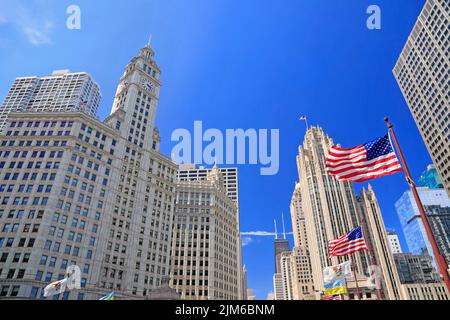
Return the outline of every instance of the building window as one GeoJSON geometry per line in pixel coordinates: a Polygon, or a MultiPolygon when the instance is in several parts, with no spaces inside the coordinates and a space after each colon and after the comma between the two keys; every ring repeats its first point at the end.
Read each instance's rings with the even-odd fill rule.
{"type": "Polygon", "coordinates": [[[30,294],[30,296],[29,297],[33,299],[36,299],[38,294],[39,288],[35,287],[32,287],[30,294]]]}
{"type": "Polygon", "coordinates": [[[2,288],[0,292],[0,296],[3,297],[7,296],[10,286],[2,286],[2,288]]]}

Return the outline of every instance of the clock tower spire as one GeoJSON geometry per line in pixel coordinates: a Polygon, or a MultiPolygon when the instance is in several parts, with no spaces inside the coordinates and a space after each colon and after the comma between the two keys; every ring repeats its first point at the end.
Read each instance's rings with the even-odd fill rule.
{"type": "Polygon", "coordinates": [[[155,53],[151,47],[150,42],[141,49],[138,55],[131,59],[130,63],[126,66],[123,74],[119,81],[111,114],[113,114],[119,110],[124,111],[124,122],[121,126],[122,133],[128,136],[128,141],[142,148],[143,147],[150,149],[154,145],[153,140],[153,131],[155,127],[155,122],[160,90],[160,76],[161,72],[155,60],[155,53]]]}

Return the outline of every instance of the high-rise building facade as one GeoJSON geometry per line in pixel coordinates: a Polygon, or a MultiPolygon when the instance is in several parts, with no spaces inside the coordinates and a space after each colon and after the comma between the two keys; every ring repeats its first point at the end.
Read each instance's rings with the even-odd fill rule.
{"type": "Polygon", "coordinates": [[[433,260],[431,256],[427,255],[417,255],[409,253],[400,253],[398,254],[394,254],[394,257],[400,280],[402,284],[427,283],[432,283],[441,282],[439,275],[433,265],[433,260]]]}
{"type": "MultiPolygon", "coordinates": [[[[234,202],[236,207],[235,218],[238,226],[238,230],[240,230],[240,221],[239,198],[239,191],[238,168],[228,167],[226,168],[216,168],[222,175],[223,186],[226,192],[226,195],[234,202]]],[[[177,178],[179,182],[206,181],[212,169],[202,167],[198,167],[194,164],[180,164],[177,173],[177,178]]],[[[238,263],[241,267],[238,271],[241,284],[238,290],[238,295],[239,299],[243,299],[245,295],[246,278],[244,277],[243,270],[242,243],[240,232],[237,233],[238,239],[237,254],[239,259],[238,263]]]]}
{"type": "Polygon", "coordinates": [[[405,299],[410,300],[432,300],[430,301],[442,300],[446,301],[450,300],[450,295],[446,286],[442,281],[438,283],[424,283],[406,284],[402,284],[402,288],[404,293],[405,299]]]}
{"type": "Polygon", "coordinates": [[[112,220],[107,227],[108,239],[106,243],[106,249],[101,265],[100,287],[110,290],[116,288],[134,296],[145,296],[151,290],[159,287],[163,278],[169,274],[170,252],[175,195],[176,172],[177,166],[167,157],[160,154],[160,137],[155,125],[155,121],[160,91],[160,70],[154,58],[154,51],[147,44],[129,63],[120,79],[111,114],[104,122],[116,131],[121,138],[118,148],[117,180],[114,186],[117,190],[112,204],[112,220]]]}
{"type": "Polygon", "coordinates": [[[315,291],[311,268],[310,255],[309,251],[303,247],[294,247],[291,258],[292,268],[292,274],[293,300],[315,300],[315,291]]]}
{"type": "Polygon", "coordinates": [[[275,273],[281,273],[281,257],[282,253],[286,252],[290,252],[290,247],[289,240],[284,238],[279,238],[277,236],[274,242],[274,249],[275,257],[274,255],[275,267],[275,273]]]}
{"type": "Polygon", "coordinates": [[[294,294],[293,289],[294,283],[292,267],[293,266],[292,259],[292,252],[282,252],[280,256],[280,271],[282,282],[282,287],[284,300],[294,300],[294,294]]]}
{"type": "Polygon", "coordinates": [[[52,75],[43,77],[21,77],[16,79],[9,91],[0,109],[0,131],[2,130],[8,116],[12,112],[69,112],[80,111],[94,117],[95,116],[100,102],[101,96],[99,87],[88,73],[71,73],[67,70],[60,70],[54,71],[52,75]]]}
{"type": "MultiPolygon", "coordinates": [[[[354,260],[358,277],[368,277],[370,265],[377,265],[382,271],[382,291],[385,299],[402,299],[392,254],[389,249],[385,227],[375,194],[371,188],[367,191],[363,190],[360,197],[356,197],[352,184],[348,182],[340,182],[326,172],[325,163],[329,148],[333,145],[332,139],[325,134],[321,128],[313,127],[307,131],[303,145],[299,147],[299,153],[297,157],[299,180],[297,189],[300,193],[297,198],[304,215],[308,248],[311,264],[312,277],[317,299],[323,289],[323,269],[347,261],[347,257],[329,257],[328,248],[329,241],[337,238],[358,226],[363,227],[366,240],[371,248],[370,252],[364,251],[352,256],[354,260]]],[[[301,232],[297,238],[301,240],[301,232]]],[[[297,223],[293,218],[294,227],[297,223]]],[[[293,227],[300,230],[303,228],[293,227]]]]}
{"type": "MultiPolygon", "coordinates": [[[[444,189],[433,189],[425,187],[421,187],[417,189],[420,198],[422,202],[434,236],[441,254],[443,255],[446,260],[447,264],[450,264],[450,199],[444,189]]],[[[434,257],[430,242],[429,241],[418,209],[412,194],[408,189],[395,204],[396,211],[400,221],[409,251],[414,254],[421,254],[426,253],[434,257]]]]}
{"type": "MultiPolygon", "coordinates": [[[[314,286],[318,291],[324,289],[323,274],[323,268],[344,262],[344,258],[330,258],[328,251],[328,242],[338,238],[342,235],[360,225],[356,197],[351,183],[345,182],[339,182],[326,172],[325,159],[329,149],[333,144],[332,140],[325,134],[321,128],[315,127],[308,130],[305,136],[303,145],[299,147],[299,153],[297,157],[297,163],[299,179],[298,188],[301,193],[301,206],[304,213],[308,246],[310,253],[311,264],[314,286]]],[[[364,273],[367,256],[364,252],[355,256],[355,262],[359,273],[364,273]]]]}
{"type": "Polygon", "coordinates": [[[315,292],[312,274],[312,272],[306,227],[305,216],[302,206],[302,193],[300,189],[300,184],[296,183],[290,205],[290,212],[293,229],[294,243],[294,248],[292,252],[293,292],[294,300],[309,300],[315,298],[315,292]]]}
{"type": "MultiPolygon", "coordinates": [[[[228,197],[234,201],[237,207],[236,218],[239,230],[240,230],[240,219],[239,196],[239,188],[238,169],[234,167],[226,167],[224,168],[218,168],[222,175],[225,189],[228,197]]],[[[206,180],[211,169],[202,167],[198,167],[194,164],[180,164],[177,174],[178,181],[197,181],[206,180]]],[[[241,268],[239,272],[242,284],[239,290],[239,299],[243,299],[245,295],[246,290],[244,286],[246,279],[244,279],[243,271],[241,268]]],[[[238,257],[240,258],[239,264],[243,269],[242,240],[239,235],[238,257]]]]}
{"type": "Polygon", "coordinates": [[[0,283],[2,296],[37,299],[43,297],[43,288],[50,283],[64,277],[68,266],[77,265],[81,270],[81,290],[66,291],[59,299],[95,299],[114,290],[122,298],[144,299],[161,286],[169,274],[170,250],[174,209],[176,174],[177,165],[159,153],[159,136],[154,123],[159,91],[159,71],[153,58],[154,52],[148,45],[129,64],[120,82],[112,113],[103,123],[88,113],[64,109],[47,112],[14,112],[9,114],[0,140],[2,147],[0,158],[0,186],[2,190],[0,204],[0,283]]]}
{"type": "Polygon", "coordinates": [[[178,181],[177,190],[176,207],[171,257],[171,286],[180,293],[182,299],[199,300],[238,300],[242,286],[241,270],[238,246],[240,245],[239,230],[236,218],[236,203],[228,197],[225,187],[222,173],[216,167],[209,171],[206,180],[178,181]]]}
{"type": "Polygon", "coordinates": [[[290,208],[291,220],[293,228],[293,232],[294,242],[295,247],[299,247],[308,248],[308,242],[304,210],[302,208],[302,193],[301,188],[299,183],[296,183],[293,194],[291,199],[290,208]]]}
{"type": "Polygon", "coordinates": [[[448,194],[450,197],[450,87],[448,76],[450,68],[449,64],[450,56],[450,44],[448,32],[448,22],[450,18],[450,3],[446,0],[427,0],[423,9],[410,35],[393,71],[399,85],[433,161],[441,177],[448,194]]]}
{"type": "MultiPolygon", "coordinates": [[[[228,197],[235,201],[239,209],[239,193],[238,172],[238,168],[229,167],[227,168],[219,168],[219,170],[222,174],[224,179],[224,186],[227,192],[228,197]]],[[[180,181],[184,181],[205,180],[207,176],[211,169],[203,168],[198,168],[193,164],[181,164],[177,173],[177,177],[180,181]]]]}
{"type": "Polygon", "coordinates": [[[388,235],[386,229],[380,207],[374,191],[370,183],[367,189],[363,188],[360,195],[357,198],[358,204],[364,236],[369,250],[367,252],[369,258],[368,262],[369,266],[366,266],[366,270],[374,268],[370,266],[376,266],[380,273],[379,283],[383,299],[396,300],[403,299],[400,282],[393,255],[389,245],[388,235]]]}
{"type": "Polygon", "coordinates": [[[282,274],[280,273],[275,273],[273,276],[273,283],[274,289],[273,296],[273,300],[287,300],[287,298],[285,292],[285,285],[282,274]]]}
{"type": "Polygon", "coordinates": [[[402,253],[402,251],[400,241],[398,235],[395,231],[391,230],[390,229],[387,233],[388,240],[389,246],[391,250],[392,254],[397,254],[402,253]]]}

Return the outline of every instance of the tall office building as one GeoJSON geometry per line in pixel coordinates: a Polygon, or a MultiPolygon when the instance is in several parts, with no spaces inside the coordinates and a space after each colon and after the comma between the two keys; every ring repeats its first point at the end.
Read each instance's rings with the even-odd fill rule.
{"type": "Polygon", "coordinates": [[[91,116],[95,116],[101,99],[99,86],[95,82],[89,74],[83,72],[79,73],[71,73],[67,70],[54,71],[52,75],[43,77],[21,77],[16,79],[9,91],[0,109],[0,131],[2,130],[9,114],[12,112],[67,112],[82,111],[91,116]]]}
{"type": "Polygon", "coordinates": [[[448,0],[427,0],[423,9],[416,23],[398,60],[393,72],[433,161],[441,177],[448,194],[450,197],[450,85],[448,80],[450,53],[450,44],[448,32],[448,22],[450,18],[450,4],[448,0]]]}
{"type": "Polygon", "coordinates": [[[177,194],[171,257],[171,286],[180,293],[182,299],[201,300],[235,300],[240,299],[242,285],[241,269],[238,246],[240,246],[239,230],[236,218],[236,203],[228,197],[224,184],[223,174],[215,167],[207,173],[206,179],[187,181],[177,181],[177,194]]]}
{"type": "MultiPolygon", "coordinates": [[[[328,248],[329,241],[337,238],[358,226],[362,226],[365,231],[365,236],[372,248],[371,254],[366,251],[353,255],[357,273],[362,277],[368,276],[368,267],[375,263],[383,270],[383,294],[386,299],[398,299],[402,297],[398,287],[395,266],[388,245],[386,232],[382,217],[376,198],[372,189],[362,192],[360,197],[356,197],[352,184],[348,182],[340,182],[326,172],[325,163],[329,148],[333,145],[332,139],[325,134],[321,128],[313,127],[307,131],[303,145],[299,147],[299,153],[297,157],[299,180],[297,190],[301,193],[297,197],[304,215],[307,242],[311,265],[313,283],[316,293],[323,289],[323,268],[345,262],[349,257],[329,257],[328,248]]],[[[301,239],[301,234],[296,238],[301,239]]]]}
{"type": "Polygon", "coordinates": [[[387,233],[388,240],[389,246],[391,250],[392,254],[397,254],[402,253],[402,251],[400,241],[398,235],[395,231],[391,230],[390,229],[387,233]]]}
{"type": "Polygon", "coordinates": [[[293,290],[294,300],[307,300],[314,299],[315,295],[310,256],[306,227],[305,216],[302,206],[300,184],[296,182],[290,205],[290,210],[294,239],[294,248],[292,252],[293,290]]]}
{"type": "MultiPolygon", "coordinates": [[[[227,192],[228,197],[235,201],[239,209],[239,195],[238,172],[238,168],[219,168],[219,170],[222,174],[224,179],[224,186],[227,192]]],[[[178,180],[183,181],[206,180],[208,173],[212,170],[203,167],[197,168],[196,164],[181,164],[177,173],[178,180]]]]}
{"type": "Polygon", "coordinates": [[[292,266],[292,274],[293,300],[315,300],[315,289],[312,275],[312,271],[310,259],[310,254],[308,250],[303,247],[294,247],[292,254],[291,260],[292,266]]]}
{"type": "Polygon", "coordinates": [[[274,242],[275,262],[275,273],[281,273],[281,257],[282,253],[286,252],[290,252],[290,247],[289,240],[285,239],[280,239],[276,238],[274,242]]]}
{"type": "Polygon", "coordinates": [[[369,265],[376,265],[380,273],[380,288],[384,299],[396,300],[403,299],[400,282],[393,255],[390,247],[388,235],[386,229],[380,207],[374,191],[370,183],[367,189],[363,188],[359,197],[357,197],[363,231],[366,242],[369,249],[367,253],[369,257],[369,265]]]}
{"type": "Polygon", "coordinates": [[[279,234],[277,228],[276,219],[274,222],[275,233],[274,248],[275,273],[281,273],[281,257],[282,253],[286,252],[290,252],[291,250],[289,241],[286,236],[284,221],[284,217],[282,217],[283,222],[282,223],[282,228],[283,232],[282,233],[283,237],[279,239],[279,234]]]}
{"type": "Polygon", "coordinates": [[[421,255],[417,255],[409,253],[401,253],[397,254],[394,254],[395,263],[398,271],[400,280],[402,284],[427,283],[432,283],[441,282],[440,278],[433,265],[432,257],[426,254],[421,255]]]}
{"type": "Polygon", "coordinates": [[[283,224],[282,229],[283,227],[283,237],[279,239],[276,221],[275,219],[274,223],[275,232],[274,249],[274,263],[275,265],[273,279],[274,290],[274,294],[275,300],[288,300],[292,299],[291,264],[291,254],[289,241],[286,237],[284,222],[284,217],[282,216],[283,224]]]}
{"type": "Polygon", "coordinates": [[[273,276],[273,283],[274,289],[273,296],[273,300],[286,300],[285,289],[283,278],[281,273],[275,273],[273,276]]]}
{"type": "MultiPolygon", "coordinates": [[[[169,274],[170,250],[174,209],[176,174],[177,166],[167,157],[160,154],[160,137],[155,125],[155,121],[160,91],[160,70],[154,58],[155,53],[147,44],[127,65],[119,82],[111,114],[104,122],[116,131],[120,137],[117,157],[120,161],[115,166],[117,174],[114,186],[116,192],[111,204],[112,221],[105,225],[108,237],[100,268],[101,272],[99,286],[108,290],[115,289],[136,296],[145,297],[149,291],[160,287],[162,280],[169,274]]],[[[89,142],[89,137],[79,137],[89,142]]]]}
{"type": "Polygon", "coordinates": [[[299,247],[308,248],[308,242],[304,209],[303,211],[302,204],[302,193],[301,188],[299,183],[296,183],[293,194],[291,199],[290,208],[291,220],[293,228],[293,232],[294,242],[295,247],[299,247]]]}
{"type": "Polygon", "coordinates": [[[450,295],[446,286],[442,281],[438,283],[422,283],[406,284],[402,284],[403,293],[406,300],[420,300],[418,301],[428,300],[432,301],[441,300],[447,301],[450,300],[450,295]]]}
{"type": "MultiPolygon", "coordinates": [[[[297,163],[299,179],[298,188],[301,193],[301,206],[305,217],[306,231],[311,263],[314,286],[317,290],[323,290],[323,269],[329,266],[336,265],[346,260],[342,258],[330,258],[328,251],[328,242],[338,238],[342,235],[360,225],[357,209],[356,197],[354,194],[352,184],[347,182],[339,182],[327,173],[325,167],[325,159],[329,149],[333,144],[332,140],[325,134],[321,128],[315,127],[308,130],[305,136],[303,145],[299,147],[299,153],[297,157],[297,163]]],[[[358,273],[364,273],[364,266],[363,262],[368,258],[364,252],[355,256],[358,273]]]]}
{"type": "Polygon", "coordinates": [[[434,266],[432,257],[427,254],[419,255],[408,253],[394,254],[396,266],[397,267],[401,283],[402,290],[406,299],[411,300],[449,300],[450,296],[447,288],[441,279],[434,266]]]}
{"type": "Polygon", "coordinates": [[[294,283],[292,267],[293,266],[292,259],[292,252],[282,252],[280,256],[280,271],[282,282],[282,287],[283,293],[282,293],[284,300],[294,300],[294,294],[293,289],[294,283]]]}
{"type": "MultiPolygon", "coordinates": [[[[441,254],[443,255],[447,263],[450,264],[450,199],[444,189],[433,189],[425,187],[420,187],[417,191],[422,202],[434,236],[441,254]]],[[[423,224],[421,219],[420,214],[412,194],[408,189],[395,204],[396,211],[398,215],[410,253],[419,254],[426,253],[434,257],[434,255],[423,224]]]]}
{"type": "Polygon", "coordinates": [[[170,251],[175,194],[176,164],[159,153],[159,136],[154,124],[159,92],[159,73],[152,50],[148,45],[128,65],[120,81],[112,113],[103,123],[88,113],[64,109],[45,112],[10,112],[0,139],[2,147],[0,158],[0,252],[0,296],[37,299],[43,296],[43,288],[50,283],[64,277],[67,266],[76,265],[81,269],[81,290],[70,290],[55,299],[96,299],[114,290],[120,298],[146,299],[165,283],[169,273],[170,251]]]}
{"type": "MultiPolygon", "coordinates": [[[[235,202],[237,207],[236,218],[238,224],[238,228],[240,231],[240,219],[239,196],[239,188],[238,169],[234,167],[229,167],[225,168],[218,168],[223,177],[224,187],[229,198],[235,202]]],[[[196,164],[180,164],[177,174],[178,181],[197,181],[206,180],[211,169],[201,167],[197,168],[196,164]]],[[[240,269],[239,272],[242,284],[239,290],[239,299],[243,299],[245,295],[244,282],[247,281],[243,278],[242,269],[240,269]]],[[[239,242],[238,251],[239,263],[243,268],[242,245],[242,240],[239,233],[239,242]]]]}

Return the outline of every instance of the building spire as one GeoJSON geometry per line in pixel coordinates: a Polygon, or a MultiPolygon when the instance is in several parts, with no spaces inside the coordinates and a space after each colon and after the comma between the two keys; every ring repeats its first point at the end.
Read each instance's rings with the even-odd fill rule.
{"type": "Polygon", "coordinates": [[[147,46],[148,47],[150,48],[151,47],[152,35],[150,34],[147,46]]]}
{"type": "Polygon", "coordinates": [[[276,219],[274,219],[275,234],[275,239],[277,240],[278,239],[278,235],[277,228],[276,219]]]}
{"type": "Polygon", "coordinates": [[[286,233],[284,219],[284,212],[282,212],[282,223],[283,237],[285,241],[286,239],[286,233]]]}

